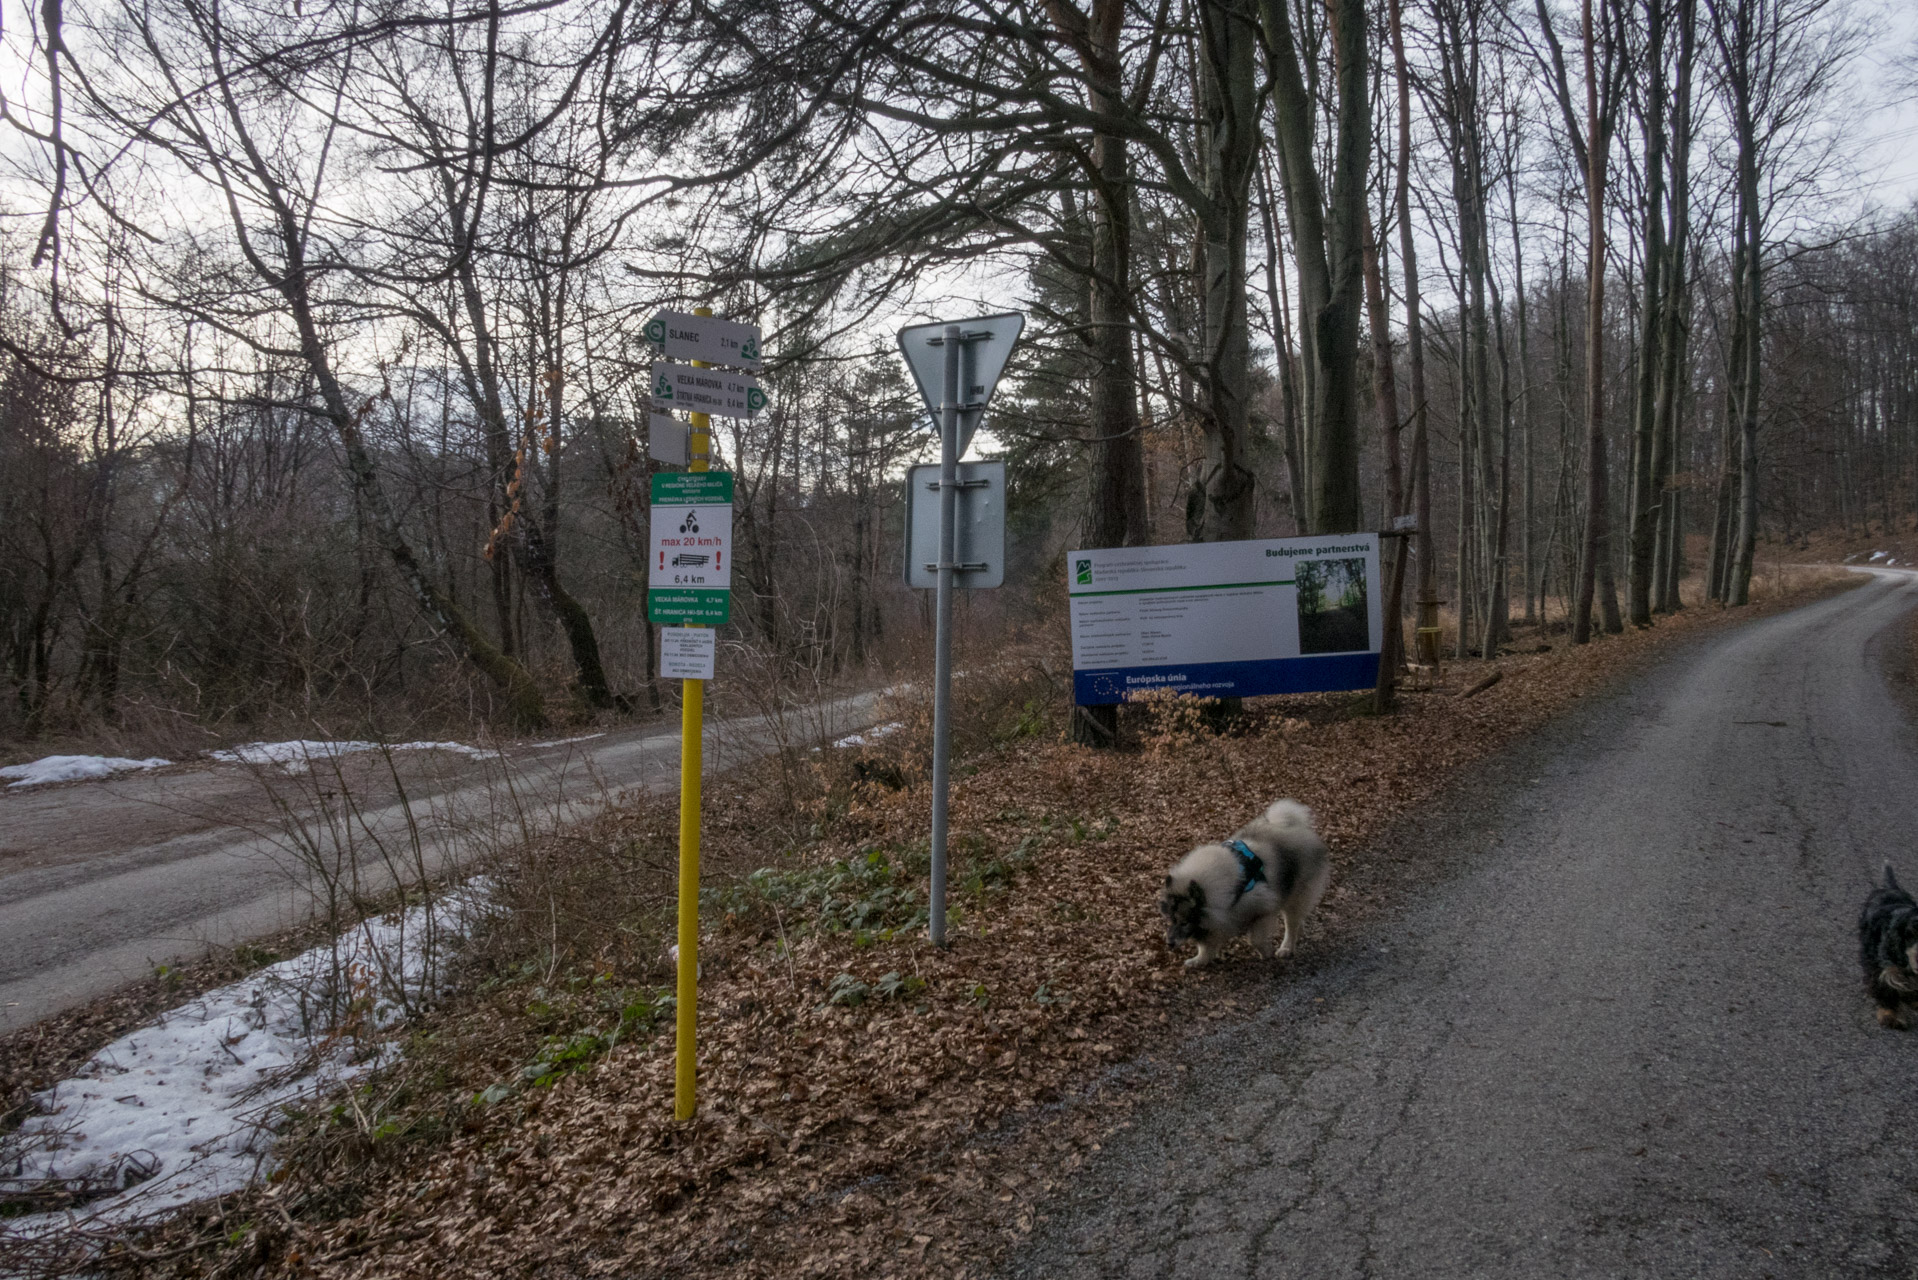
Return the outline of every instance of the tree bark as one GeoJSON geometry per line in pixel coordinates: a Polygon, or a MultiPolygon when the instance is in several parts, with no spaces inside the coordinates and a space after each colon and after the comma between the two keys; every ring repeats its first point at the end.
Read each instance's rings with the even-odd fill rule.
{"type": "Polygon", "coordinates": [[[1315,103],[1307,90],[1285,0],[1259,0],[1270,60],[1276,139],[1300,285],[1301,334],[1309,402],[1306,423],[1308,529],[1315,533],[1356,531],[1363,522],[1359,477],[1359,399],[1358,346],[1366,213],[1366,175],[1371,137],[1364,0],[1333,0],[1326,6],[1337,68],[1337,127],[1332,149],[1331,204],[1325,205],[1314,152],[1315,103]]]}
{"type": "Polygon", "coordinates": [[[1610,587],[1609,496],[1606,461],[1604,338],[1604,302],[1606,237],[1604,201],[1610,130],[1600,108],[1598,37],[1593,14],[1594,0],[1583,0],[1582,27],[1586,97],[1586,182],[1588,235],[1586,369],[1587,423],[1587,510],[1572,633],[1573,643],[1584,644],[1591,638],[1594,595],[1602,576],[1608,584],[1605,594],[1612,613],[1616,613],[1616,596],[1610,587]]]}
{"type": "Polygon", "coordinates": [[[1254,534],[1255,479],[1245,460],[1250,421],[1250,359],[1246,289],[1246,260],[1251,181],[1259,144],[1255,51],[1258,27],[1246,0],[1206,0],[1201,5],[1199,98],[1205,196],[1200,212],[1203,324],[1200,357],[1205,386],[1205,458],[1199,482],[1195,541],[1249,540],[1254,534]]]}
{"type": "Polygon", "coordinates": [[[1389,0],[1388,14],[1396,80],[1398,141],[1395,189],[1407,338],[1408,388],[1412,401],[1411,415],[1412,437],[1409,460],[1417,534],[1414,547],[1418,568],[1418,589],[1414,656],[1422,663],[1437,663],[1439,653],[1435,542],[1432,527],[1428,418],[1421,303],[1409,190],[1411,155],[1410,79],[1403,38],[1401,0],[1389,0]]]}

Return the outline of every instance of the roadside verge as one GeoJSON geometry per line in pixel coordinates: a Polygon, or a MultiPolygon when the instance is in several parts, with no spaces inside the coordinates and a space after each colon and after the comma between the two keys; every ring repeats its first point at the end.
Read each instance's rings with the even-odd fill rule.
{"type": "Polygon", "coordinates": [[[642,804],[501,869],[506,922],[475,949],[468,991],[416,1025],[404,1059],[292,1126],[272,1185],[203,1209],[135,1243],[141,1275],[202,1274],[237,1266],[308,1275],[599,1273],[739,1276],[980,1274],[999,1245],[1031,1226],[1031,1204],[1123,1118],[1147,1057],[1179,1042],[1194,1024],[1230,1016],[1287,973],[1235,954],[1214,972],[1188,976],[1164,950],[1154,899],[1163,868],[1194,842],[1230,831],[1276,795],[1311,804],[1340,864],[1306,948],[1358,925],[1409,850],[1382,854],[1367,843],[1489,753],[1686,638],[1842,588],[1824,577],[1762,607],[1733,614],[1692,610],[1645,632],[1500,659],[1501,682],[1463,698],[1487,668],[1468,662],[1438,691],[1410,694],[1396,716],[1357,715],[1350,696],[1263,699],[1238,735],[1212,737],[1177,702],[1145,709],[1138,749],[1108,754],[1065,745],[1045,728],[1040,676],[1014,674],[976,697],[968,765],[954,794],[956,945],[942,954],[922,942],[924,794],[915,770],[923,730],[907,707],[894,734],[709,785],[708,845],[719,872],[707,897],[700,1119],[673,1123],[662,917],[670,900],[670,809],[642,804]]]}

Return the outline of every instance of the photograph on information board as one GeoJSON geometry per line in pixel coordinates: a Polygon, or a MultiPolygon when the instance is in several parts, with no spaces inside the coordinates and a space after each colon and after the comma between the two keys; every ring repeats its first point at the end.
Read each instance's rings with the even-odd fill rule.
{"type": "Polygon", "coordinates": [[[1334,560],[1304,560],[1295,565],[1295,586],[1297,594],[1301,654],[1321,654],[1363,651],[1371,647],[1368,619],[1366,561],[1360,557],[1334,560]]]}

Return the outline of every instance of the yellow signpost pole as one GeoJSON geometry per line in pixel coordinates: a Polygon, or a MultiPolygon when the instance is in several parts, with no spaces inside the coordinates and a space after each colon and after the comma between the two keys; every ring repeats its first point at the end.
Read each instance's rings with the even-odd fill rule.
{"type": "MultiPolygon", "coordinates": [[[[675,1084],[675,1119],[692,1119],[696,1109],[696,1019],[699,925],[699,852],[703,727],[703,679],[682,680],[682,736],[679,827],[679,891],[677,938],[675,1084]]],[[[710,470],[710,414],[692,413],[688,451],[689,471],[698,473],[710,470]]],[[[711,308],[697,307],[694,315],[711,316],[711,308]]],[[[694,361],[697,366],[706,367],[706,362],[694,361]]]]}

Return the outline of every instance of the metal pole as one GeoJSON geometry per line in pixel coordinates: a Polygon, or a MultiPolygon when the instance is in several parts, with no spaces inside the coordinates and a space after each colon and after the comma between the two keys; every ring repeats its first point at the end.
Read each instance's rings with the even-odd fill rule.
{"type": "Polygon", "coordinates": [[[946,871],[949,765],[952,605],[955,581],[957,472],[961,354],[962,342],[960,326],[946,325],[943,340],[944,371],[940,418],[941,450],[940,491],[940,529],[936,594],[936,618],[930,891],[930,938],[936,946],[946,945],[946,871]]]}
{"type": "MultiPolygon", "coordinates": [[[[692,1119],[696,1109],[696,1018],[699,932],[700,822],[703,751],[703,681],[698,679],[682,680],[682,743],[680,769],[679,862],[677,941],[675,1066],[675,1119],[692,1119]]],[[[704,472],[710,469],[710,415],[692,413],[688,449],[689,472],[704,472]]],[[[709,317],[711,309],[698,306],[693,314],[709,317]]]]}

